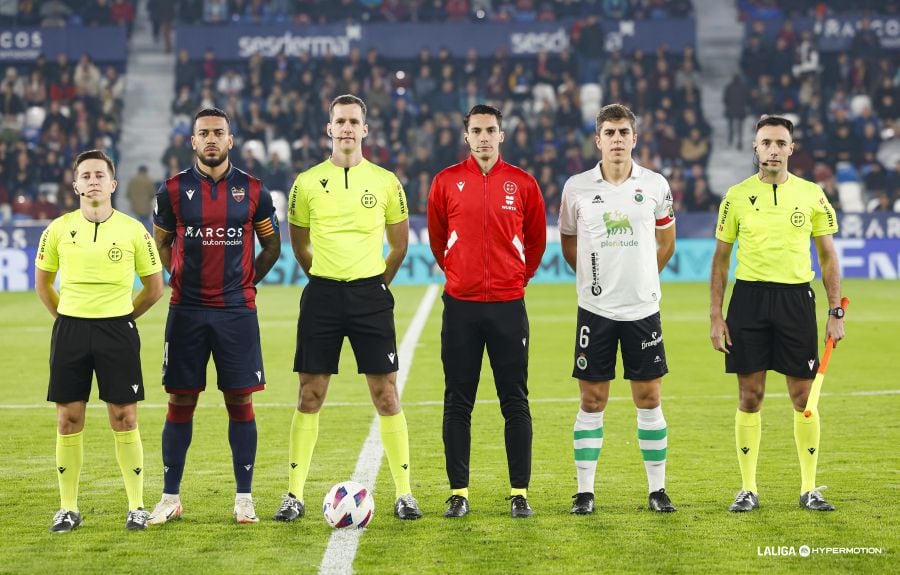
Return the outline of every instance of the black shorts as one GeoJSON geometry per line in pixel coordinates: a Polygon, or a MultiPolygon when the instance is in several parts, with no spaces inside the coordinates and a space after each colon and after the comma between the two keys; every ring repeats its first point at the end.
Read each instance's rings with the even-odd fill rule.
{"type": "Polygon", "coordinates": [[[108,403],[119,404],[130,404],[144,399],[140,352],[140,339],[137,327],[131,316],[100,319],[87,319],[58,315],[53,326],[50,353],[50,377],[47,401],[66,403],[89,400],[93,376],[96,372],[100,399],[108,403]]]}
{"type": "Polygon", "coordinates": [[[746,374],[766,370],[773,370],[792,377],[813,379],[818,368],[818,343],[815,295],[809,284],[781,284],[766,282],[750,282],[737,280],[728,307],[726,321],[732,342],[730,353],[725,355],[726,373],[746,374]]]}
{"type": "Polygon", "coordinates": [[[197,394],[205,389],[208,362],[211,354],[216,367],[218,388],[224,392],[235,394],[246,394],[263,389],[265,385],[258,321],[255,310],[188,309],[178,307],[170,307],[165,330],[162,383],[169,394],[197,394]]]}
{"type": "Polygon", "coordinates": [[[349,338],[357,363],[358,373],[371,374],[386,374],[398,371],[399,360],[397,356],[393,296],[381,276],[344,282],[312,276],[301,294],[294,365],[294,372],[318,374],[337,374],[344,336],[349,338]]]}
{"type": "Polygon", "coordinates": [[[487,349],[496,384],[501,387],[511,384],[522,385],[527,396],[528,348],[530,343],[528,319],[524,299],[499,302],[484,302],[460,300],[443,293],[444,309],[441,336],[441,353],[447,387],[452,388],[460,384],[469,384],[479,381],[485,347],[487,349]]]}
{"type": "Polygon", "coordinates": [[[628,321],[612,320],[592,313],[579,307],[578,312],[573,377],[589,381],[607,381],[615,379],[615,372],[617,351],[620,341],[624,368],[624,379],[643,381],[659,378],[668,372],[659,311],[640,320],[628,321]]]}

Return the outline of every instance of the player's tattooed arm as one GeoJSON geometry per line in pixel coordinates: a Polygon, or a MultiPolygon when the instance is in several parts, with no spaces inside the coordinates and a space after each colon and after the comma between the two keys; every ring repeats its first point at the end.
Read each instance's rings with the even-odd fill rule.
{"type": "Polygon", "coordinates": [[[281,251],[281,239],[278,233],[272,234],[258,238],[262,248],[256,256],[255,263],[255,273],[253,283],[258,284],[270,270],[279,258],[281,251]]]}
{"type": "Polygon", "coordinates": [[[172,245],[175,238],[175,233],[161,229],[157,226],[154,226],[154,239],[163,265],[167,271],[171,272],[172,245]]]}

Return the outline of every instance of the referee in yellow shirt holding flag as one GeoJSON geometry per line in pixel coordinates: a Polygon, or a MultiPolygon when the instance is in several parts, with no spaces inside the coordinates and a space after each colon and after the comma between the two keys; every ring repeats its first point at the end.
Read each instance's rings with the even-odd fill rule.
{"type": "Polygon", "coordinates": [[[388,287],[407,252],[409,228],[407,204],[402,186],[394,174],[364,159],[361,144],[368,131],[365,102],[353,95],[340,95],[332,101],[326,131],[333,144],[330,158],[297,176],[287,204],[291,241],[296,258],[309,278],[300,301],[294,371],[299,373],[300,390],[297,408],[292,421],[289,446],[289,491],[273,518],[278,521],[292,521],[305,514],[304,487],[318,433],[320,412],[332,373],[336,375],[344,336],[350,339],[360,374],[364,372],[379,419],[381,438],[395,484],[396,495],[394,513],[399,519],[415,520],[422,516],[410,487],[408,430],[396,387],[398,364],[393,312],[394,300],[388,287]],[[390,248],[386,257],[382,256],[385,231],[390,248]]]}
{"type": "Polygon", "coordinates": [[[109,421],[114,432],[117,458],[124,480],[129,506],[124,528],[131,530],[145,530],[149,516],[143,507],[143,451],[137,423],[137,402],[144,399],[140,354],[140,340],[135,320],[150,308],[163,294],[162,265],[153,240],[142,223],[113,209],[111,197],[117,185],[113,163],[100,149],[80,153],[74,163],[74,192],[80,197],[80,208],[54,220],[42,234],[36,258],[35,282],[37,294],[55,320],[52,330],[48,400],[56,403],[58,423],[56,457],[61,507],[54,517],[50,532],[69,532],[83,523],[77,501],[79,478],[83,460],[83,434],[86,406],[91,390],[92,378],[96,373],[100,399],[107,403],[109,421]],[[140,278],[144,288],[132,299],[135,272],[140,278]],[[53,287],[58,272],[60,277],[60,291],[53,287]]]}
{"type": "Polygon", "coordinates": [[[815,295],[809,283],[814,278],[810,250],[810,237],[814,239],[828,302],[826,336],[837,342],[844,337],[839,263],[832,236],[838,230],[837,217],[820,187],[788,172],[788,160],[793,151],[793,124],[784,117],[768,116],[758,121],[753,148],[759,167],[758,173],[729,189],[720,206],[716,232],[717,244],[712,264],[710,295],[711,343],[716,350],[725,353],[726,372],[738,374],[739,406],[735,420],[737,454],[743,483],[729,511],[748,512],[759,506],[756,471],[761,434],[761,409],[768,369],[784,374],[793,408],[794,433],[801,471],[801,507],[817,511],[835,510],[816,486],[816,469],[819,452],[820,422],[817,410],[807,419],[803,415],[810,389],[818,368],[818,343],[815,295]],[[726,319],[721,316],[732,247],[738,241],[736,279],[726,319]]]}

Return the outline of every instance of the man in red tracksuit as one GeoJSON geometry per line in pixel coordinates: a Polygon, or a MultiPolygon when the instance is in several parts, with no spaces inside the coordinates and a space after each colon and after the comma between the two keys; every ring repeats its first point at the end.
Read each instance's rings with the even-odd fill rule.
{"type": "Polygon", "coordinates": [[[529,173],[501,160],[499,147],[504,138],[501,111],[489,105],[475,105],[466,116],[464,136],[472,154],[465,161],[446,168],[434,177],[428,200],[428,226],[431,249],[446,278],[441,339],[445,384],[443,431],[446,464],[451,492],[445,517],[461,517],[469,512],[468,493],[471,434],[470,426],[485,346],[489,356],[505,426],[505,440],[511,488],[511,515],[515,518],[530,517],[533,513],[526,499],[531,470],[532,425],[527,395],[529,329],[523,290],[539,266],[546,244],[545,208],[539,185],[529,173]]]}

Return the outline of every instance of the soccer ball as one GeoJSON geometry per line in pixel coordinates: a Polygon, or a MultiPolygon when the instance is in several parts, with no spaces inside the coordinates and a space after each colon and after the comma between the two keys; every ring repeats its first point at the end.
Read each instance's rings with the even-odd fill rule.
{"type": "Polygon", "coordinates": [[[361,529],[367,526],[373,517],[375,508],[374,500],[368,488],[354,481],[344,481],[333,486],[324,498],[323,507],[323,514],[326,521],[332,528],[354,528],[361,529]]]}

